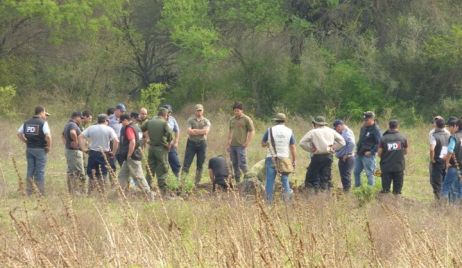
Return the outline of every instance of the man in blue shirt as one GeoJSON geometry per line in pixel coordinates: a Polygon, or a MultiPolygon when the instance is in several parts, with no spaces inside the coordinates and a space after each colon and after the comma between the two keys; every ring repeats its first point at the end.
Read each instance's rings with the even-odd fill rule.
{"type": "Polygon", "coordinates": [[[336,156],[338,159],[338,166],[342,184],[344,192],[348,192],[351,187],[351,175],[355,162],[354,155],[355,141],[355,137],[353,132],[341,119],[336,119],[333,124],[334,129],[340,134],[341,134],[345,141],[346,145],[340,149],[336,150],[336,156]]]}

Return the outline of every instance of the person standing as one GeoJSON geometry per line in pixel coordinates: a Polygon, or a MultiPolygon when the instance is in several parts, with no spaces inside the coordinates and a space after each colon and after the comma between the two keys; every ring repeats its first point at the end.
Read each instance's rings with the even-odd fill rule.
{"type": "Polygon", "coordinates": [[[307,170],[305,180],[305,187],[314,190],[317,192],[320,190],[329,190],[332,186],[331,177],[332,177],[331,173],[334,149],[339,149],[345,146],[345,141],[343,137],[334,130],[326,126],[325,118],[322,116],[316,116],[312,121],[313,126],[314,128],[307,132],[304,137],[300,141],[300,146],[306,151],[312,154],[310,163],[307,170]]]}
{"type": "Polygon", "coordinates": [[[393,183],[393,195],[400,195],[402,190],[405,165],[405,156],[407,153],[408,144],[407,140],[399,131],[399,122],[396,120],[389,120],[389,128],[382,136],[377,155],[381,158],[380,163],[382,183],[382,193],[390,193],[391,184],[393,183]]]}
{"type": "Polygon", "coordinates": [[[139,119],[138,117],[139,125],[140,127],[144,125],[148,120],[149,122],[148,111],[146,108],[142,107],[141,109],[140,107],[139,114],[139,119]]]}
{"type": "Polygon", "coordinates": [[[345,146],[342,148],[336,150],[336,156],[338,159],[338,166],[344,193],[347,192],[351,189],[351,176],[354,165],[355,159],[354,155],[355,141],[355,137],[353,131],[341,120],[335,120],[333,126],[337,133],[341,134],[345,141],[345,146]]]}
{"type": "Polygon", "coordinates": [[[105,157],[105,155],[108,161],[114,158],[114,152],[118,150],[119,140],[114,130],[108,126],[108,118],[106,114],[99,114],[97,118],[97,124],[91,126],[84,130],[79,136],[79,144],[81,149],[88,152],[87,175],[89,179],[88,188],[88,193],[89,195],[98,184],[102,191],[104,191],[108,170],[107,171],[105,157]],[[88,150],[86,147],[86,142],[87,138],[89,142],[88,150]],[[112,151],[111,148],[111,143],[112,145],[112,151]]]}
{"type": "Polygon", "coordinates": [[[158,185],[162,193],[165,193],[167,189],[167,185],[166,181],[168,173],[168,152],[173,136],[172,130],[170,128],[167,123],[168,110],[164,108],[159,108],[158,116],[153,118],[144,124],[141,129],[149,139],[148,144],[149,144],[148,165],[152,174],[148,174],[148,184],[151,188],[152,179],[151,175],[157,177],[158,185]]]}
{"type": "Polygon", "coordinates": [[[285,172],[281,172],[277,166],[277,162],[291,159],[293,168],[295,168],[296,162],[296,156],[295,137],[292,130],[285,125],[287,119],[285,113],[277,113],[273,119],[275,125],[267,129],[262,139],[262,147],[269,148],[265,162],[266,174],[266,183],[265,187],[266,199],[268,203],[272,203],[273,199],[275,179],[277,174],[280,174],[282,186],[283,186],[283,200],[289,200],[292,198],[293,192],[289,184],[289,173],[285,172]]]}
{"type": "MultiPolygon", "coordinates": [[[[124,104],[120,103],[116,105],[116,106],[113,113],[112,114],[108,116],[108,126],[112,128],[115,132],[118,138],[120,139],[120,131],[122,127],[122,125],[120,122],[120,116],[126,112],[126,108],[124,104]]],[[[118,152],[115,152],[115,158],[111,158],[109,162],[111,167],[115,172],[116,168],[116,159],[119,164],[119,166],[123,165],[118,152]]]]}
{"type": "Polygon", "coordinates": [[[84,189],[85,183],[85,177],[84,162],[83,153],[80,149],[78,136],[82,133],[80,128],[82,119],[82,112],[73,112],[70,119],[64,127],[62,135],[65,146],[65,154],[67,165],[67,180],[68,190],[70,194],[82,194],[86,191],[84,189]]]}
{"type": "Polygon", "coordinates": [[[187,128],[188,135],[182,171],[183,173],[188,174],[189,170],[195,155],[196,157],[196,167],[195,184],[198,185],[201,179],[203,167],[204,162],[206,157],[207,141],[207,136],[209,132],[211,125],[210,121],[204,117],[204,109],[202,104],[195,104],[195,115],[191,117],[187,120],[188,130],[187,128]]]}
{"type": "Polygon", "coordinates": [[[364,169],[368,180],[368,185],[372,186],[375,184],[374,177],[374,173],[376,166],[375,159],[375,155],[378,149],[379,144],[381,139],[381,135],[380,130],[375,121],[375,115],[372,111],[368,111],[363,113],[363,117],[364,123],[360,130],[359,139],[357,146],[357,151],[355,161],[354,175],[355,179],[355,187],[361,187],[361,182],[360,175],[364,169]]]}
{"type": "Polygon", "coordinates": [[[446,173],[446,158],[450,134],[445,128],[445,123],[443,118],[439,118],[435,120],[435,128],[430,141],[430,149],[431,171],[431,183],[435,199],[440,199],[441,190],[441,186],[446,173]]]}
{"type": "Polygon", "coordinates": [[[42,195],[45,195],[45,169],[47,161],[47,154],[50,150],[52,145],[52,141],[50,129],[46,119],[48,114],[43,106],[36,106],[33,117],[25,122],[19,127],[17,135],[19,139],[27,145],[26,151],[27,167],[27,179],[26,186],[27,194],[31,195],[34,189],[33,184],[35,184],[42,195]]]}
{"type": "Polygon", "coordinates": [[[179,140],[180,133],[180,129],[178,124],[176,120],[172,115],[172,106],[166,103],[163,107],[168,110],[168,119],[167,121],[168,125],[173,132],[174,136],[172,141],[170,147],[168,154],[168,161],[173,173],[178,179],[181,167],[177,151],[179,140]]]}
{"type": "Polygon", "coordinates": [[[82,131],[88,127],[92,124],[92,119],[93,121],[92,113],[88,110],[86,110],[82,112],[82,118],[79,128],[80,126],[81,131],[82,131]]]}
{"type": "Polygon", "coordinates": [[[228,184],[227,180],[228,180],[229,173],[225,158],[221,155],[217,155],[219,156],[213,157],[210,159],[208,164],[209,176],[211,180],[213,187],[212,185],[212,190],[214,193],[216,189],[216,185],[220,186],[222,190],[226,191],[228,188],[228,184]]]}
{"type": "Polygon", "coordinates": [[[142,154],[140,146],[140,139],[138,131],[134,124],[133,120],[128,114],[124,114],[119,117],[122,125],[119,150],[120,156],[123,161],[119,174],[119,182],[122,188],[127,192],[130,181],[130,177],[134,178],[134,182],[145,194],[149,200],[154,200],[154,195],[147,183],[143,172],[141,160],[142,160],[142,154]]]}
{"type": "Polygon", "coordinates": [[[460,128],[462,121],[452,116],[448,121],[446,125],[450,133],[448,144],[447,154],[445,158],[446,165],[447,169],[442,185],[441,193],[441,197],[448,201],[453,202],[460,198],[460,171],[462,156],[461,144],[462,134],[462,129],[460,128]]]}
{"type": "Polygon", "coordinates": [[[254,126],[252,119],[248,116],[244,114],[243,108],[243,104],[240,102],[236,102],[233,106],[233,110],[234,116],[230,119],[229,124],[229,128],[227,148],[233,165],[234,177],[236,183],[240,183],[241,173],[241,169],[244,174],[248,172],[246,150],[252,139],[255,133],[254,126]]]}

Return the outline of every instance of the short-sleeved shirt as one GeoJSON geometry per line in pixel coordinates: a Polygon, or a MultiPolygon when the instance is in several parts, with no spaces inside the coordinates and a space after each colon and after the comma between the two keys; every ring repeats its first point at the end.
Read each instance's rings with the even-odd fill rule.
{"type": "Polygon", "coordinates": [[[122,125],[117,117],[113,114],[108,117],[109,127],[111,127],[115,132],[118,138],[120,136],[120,132],[122,127],[122,125]]]}
{"type": "Polygon", "coordinates": [[[135,136],[136,134],[134,129],[133,127],[131,128],[127,128],[126,131],[125,136],[126,134],[126,139],[129,141],[133,140],[137,137],[135,136]]]}
{"type": "MultiPolygon", "coordinates": [[[[435,129],[434,127],[431,131],[430,129],[428,136],[429,134],[429,144],[435,146],[437,143],[435,137],[432,135],[435,133],[435,129]]],[[[450,134],[448,130],[445,128],[442,129],[448,134],[450,134]]]]}
{"type": "Polygon", "coordinates": [[[172,131],[165,120],[160,117],[154,117],[154,118],[145,123],[141,128],[142,131],[145,132],[147,131],[149,136],[149,143],[151,147],[162,146],[166,147],[173,139],[173,135],[172,131]]]}
{"type": "Polygon", "coordinates": [[[225,159],[221,156],[217,156],[210,159],[208,165],[208,169],[211,169],[215,177],[228,177],[229,174],[228,171],[225,159]]]}
{"type": "Polygon", "coordinates": [[[113,128],[103,124],[96,124],[98,125],[93,125],[84,130],[81,134],[90,140],[89,149],[95,151],[101,151],[102,147],[105,152],[110,151],[110,141],[114,140],[118,140],[118,137],[113,128]]]}
{"type": "MultiPolygon", "coordinates": [[[[48,124],[45,120],[43,127],[43,131],[44,135],[51,135],[50,129],[48,124]]],[[[23,124],[18,128],[17,132],[23,134],[24,134],[24,124],[23,124]]]]}
{"type": "MultiPolygon", "coordinates": [[[[187,122],[188,128],[195,129],[205,129],[209,128],[210,130],[211,125],[210,121],[206,118],[204,117],[200,119],[198,119],[194,116],[192,117],[190,117],[187,122]]],[[[206,140],[206,135],[189,135],[189,140],[197,142],[206,140]]]]}
{"type": "Polygon", "coordinates": [[[179,132],[179,126],[176,120],[173,116],[169,116],[167,121],[168,125],[172,130],[175,134],[179,132]]]}
{"type": "Polygon", "coordinates": [[[234,116],[229,120],[229,130],[232,131],[232,135],[231,146],[242,146],[246,143],[247,139],[247,134],[250,132],[254,131],[254,125],[252,120],[249,116],[245,115],[242,115],[242,116],[238,118],[234,116]]]}
{"type": "Polygon", "coordinates": [[[72,148],[71,146],[71,142],[73,141],[70,134],[72,130],[75,130],[77,136],[78,136],[82,133],[81,132],[80,128],[75,121],[71,120],[65,125],[63,132],[63,134],[65,141],[65,145],[66,149],[79,149],[77,148],[72,148]]]}

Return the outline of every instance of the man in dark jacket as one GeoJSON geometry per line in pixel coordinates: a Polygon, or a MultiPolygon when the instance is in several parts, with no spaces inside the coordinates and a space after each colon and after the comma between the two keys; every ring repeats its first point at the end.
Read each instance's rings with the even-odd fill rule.
{"type": "Polygon", "coordinates": [[[33,117],[22,124],[18,130],[17,137],[27,145],[26,153],[27,163],[27,194],[31,195],[34,189],[33,185],[34,183],[42,195],[45,193],[45,168],[47,161],[47,154],[50,150],[52,141],[50,129],[46,120],[48,114],[43,106],[37,106],[35,109],[35,113],[33,117]]]}
{"type": "Polygon", "coordinates": [[[374,185],[375,157],[380,142],[381,136],[380,130],[376,124],[375,119],[375,115],[372,111],[368,111],[363,114],[364,123],[360,131],[359,140],[357,144],[357,156],[355,160],[355,167],[354,171],[355,181],[355,187],[360,187],[361,183],[360,176],[363,169],[365,169],[368,180],[368,185],[374,185]]]}
{"type": "Polygon", "coordinates": [[[441,187],[443,179],[446,173],[446,165],[445,161],[447,152],[449,138],[450,134],[445,130],[445,124],[444,119],[438,117],[435,121],[436,127],[432,135],[430,145],[431,172],[431,184],[433,188],[433,192],[436,200],[440,198],[441,187]]]}
{"type": "Polygon", "coordinates": [[[391,184],[393,181],[393,194],[398,195],[400,194],[403,186],[403,179],[405,167],[405,155],[407,152],[408,145],[407,140],[398,130],[399,124],[397,120],[390,120],[389,125],[389,129],[384,133],[379,146],[378,155],[381,159],[380,164],[382,175],[382,193],[389,193],[390,191],[391,184]]]}

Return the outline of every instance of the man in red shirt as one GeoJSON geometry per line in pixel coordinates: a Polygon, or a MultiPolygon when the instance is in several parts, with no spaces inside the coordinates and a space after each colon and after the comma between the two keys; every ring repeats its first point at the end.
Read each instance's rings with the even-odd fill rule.
{"type": "Polygon", "coordinates": [[[154,200],[154,194],[148,185],[143,172],[141,160],[142,160],[142,154],[140,146],[141,145],[141,141],[128,114],[121,115],[120,120],[122,127],[120,134],[120,139],[119,154],[123,163],[119,173],[119,183],[124,190],[128,190],[130,176],[133,177],[136,185],[144,191],[149,200],[154,200]]]}

